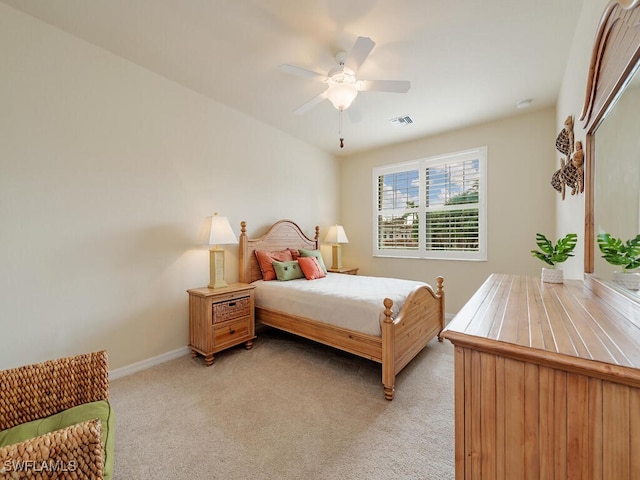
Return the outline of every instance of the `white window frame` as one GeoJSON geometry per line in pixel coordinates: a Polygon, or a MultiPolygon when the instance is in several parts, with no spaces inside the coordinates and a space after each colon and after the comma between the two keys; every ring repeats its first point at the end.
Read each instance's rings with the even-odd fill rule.
{"type": "Polygon", "coordinates": [[[373,168],[372,182],[373,200],[373,216],[372,223],[373,257],[409,258],[451,260],[482,261],[487,261],[487,146],[429,157],[407,162],[386,165],[373,168]],[[402,215],[410,210],[418,213],[418,218],[425,219],[428,209],[425,204],[426,192],[426,171],[428,167],[458,163],[466,160],[478,160],[479,166],[479,182],[478,186],[479,200],[477,205],[478,211],[478,249],[473,251],[457,251],[449,250],[427,251],[426,246],[426,232],[424,228],[419,228],[418,243],[418,248],[412,249],[401,249],[397,248],[389,249],[379,248],[378,241],[379,228],[378,221],[379,210],[378,205],[379,200],[378,183],[379,176],[418,170],[419,201],[417,209],[399,208],[395,209],[384,209],[385,214],[391,214],[402,215]]]}

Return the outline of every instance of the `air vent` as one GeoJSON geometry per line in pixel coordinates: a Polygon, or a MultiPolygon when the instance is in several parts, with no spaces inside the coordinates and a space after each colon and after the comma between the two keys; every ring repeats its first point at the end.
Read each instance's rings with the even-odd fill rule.
{"type": "Polygon", "coordinates": [[[413,124],[413,119],[408,115],[404,115],[406,116],[402,116],[391,119],[390,122],[394,125],[398,127],[402,127],[407,126],[411,124],[413,124]]]}

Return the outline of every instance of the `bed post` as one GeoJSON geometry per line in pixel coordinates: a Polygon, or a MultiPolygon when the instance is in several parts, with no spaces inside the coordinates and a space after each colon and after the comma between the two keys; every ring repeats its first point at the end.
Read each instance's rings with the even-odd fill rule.
{"type": "Polygon", "coordinates": [[[240,267],[239,272],[239,282],[244,283],[249,283],[247,280],[247,264],[245,256],[247,249],[246,223],[247,222],[241,220],[241,232],[239,242],[239,263],[240,267]]]}
{"type": "Polygon", "coordinates": [[[382,368],[382,380],[385,398],[390,401],[393,400],[395,389],[395,333],[391,307],[394,302],[390,299],[385,297],[384,302],[385,309],[384,314],[385,317],[382,326],[382,354],[381,358],[382,368]]]}
{"type": "Polygon", "coordinates": [[[445,315],[445,295],[443,285],[444,280],[442,276],[438,276],[437,279],[437,293],[436,293],[440,300],[440,331],[437,336],[439,342],[443,341],[441,334],[444,329],[445,325],[444,321],[445,315]]]}

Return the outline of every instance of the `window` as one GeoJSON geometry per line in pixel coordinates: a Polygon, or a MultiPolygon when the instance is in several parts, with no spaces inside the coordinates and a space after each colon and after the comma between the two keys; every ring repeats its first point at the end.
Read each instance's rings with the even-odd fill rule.
{"type": "Polygon", "coordinates": [[[410,162],[377,167],[373,169],[374,193],[374,256],[469,260],[486,260],[486,147],[471,150],[422,159],[410,162]]]}

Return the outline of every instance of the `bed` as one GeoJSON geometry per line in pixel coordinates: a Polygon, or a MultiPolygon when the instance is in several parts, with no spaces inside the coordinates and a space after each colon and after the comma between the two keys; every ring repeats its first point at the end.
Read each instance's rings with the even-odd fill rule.
{"type": "MultiPolygon", "coordinates": [[[[441,342],[440,333],[444,326],[444,301],[443,278],[437,276],[437,290],[425,283],[419,282],[408,292],[402,302],[402,307],[395,312],[392,298],[380,297],[381,322],[379,335],[363,332],[285,311],[286,307],[266,307],[257,300],[260,296],[256,291],[256,322],[289,332],[380,363],[382,367],[382,381],[385,399],[392,400],[395,395],[395,377],[436,335],[441,342]]],[[[313,238],[306,236],[295,222],[288,220],[280,220],[271,226],[265,234],[257,238],[247,238],[245,221],[241,222],[241,233],[239,243],[239,282],[260,284],[262,272],[254,251],[259,250],[270,252],[294,249],[319,250],[319,228],[315,226],[315,234],[313,238]]],[[[352,275],[341,275],[344,281],[352,275]]],[[[307,282],[321,282],[325,279],[307,282]]]]}

